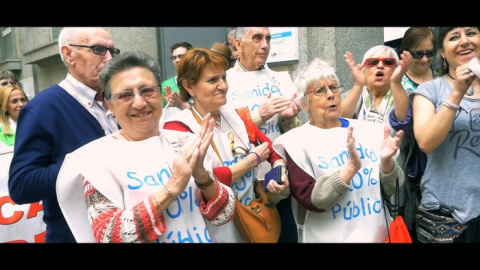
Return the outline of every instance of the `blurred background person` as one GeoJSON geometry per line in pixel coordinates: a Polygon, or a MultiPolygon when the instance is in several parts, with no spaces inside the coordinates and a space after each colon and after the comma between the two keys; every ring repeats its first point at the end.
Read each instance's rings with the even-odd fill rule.
{"type": "Polygon", "coordinates": [[[480,80],[468,67],[469,60],[480,57],[480,32],[477,26],[463,27],[436,27],[437,46],[440,59],[439,70],[441,76],[421,84],[413,92],[413,116],[414,134],[420,149],[427,154],[427,164],[420,184],[421,190],[421,202],[417,214],[417,238],[419,242],[438,243],[480,243],[480,198],[479,194],[480,184],[478,180],[480,155],[477,139],[480,135],[480,128],[477,119],[480,100],[480,80]],[[473,91],[472,95],[467,95],[468,90],[473,91]]]}
{"type": "Polygon", "coordinates": [[[219,226],[230,222],[234,213],[235,198],[231,189],[218,181],[211,173],[211,162],[204,159],[213,135],[213,121],[210,116],[206,116],[206,121],[200,126],[196,137],[186,138],[187,133],[159,130],[159,122],[162,112],[162,96],[159,88],[160,80],[160,67],[153,58],[144,53],[135,51],[122,53],[107,65],[100,76],[105,88],[105,95],[107,106],[115,114],[122,130],[94,141],[78,149],[66,157],[58,178],[59,203],[78,242],[110,242],[205,243],[212,242],[206,227],[206,222],[219,226]],[[136,175],[145,175],[144,181],[139,180],[136,175]]]}
{"type": "Polygon", "coordinates": [[[0,119],[0,141],[9,146],[13,146],[15,142],[15,136],[18,118],[20,112],[23,107],[29,100],[26,94],[18,84],[15,83],[0,87],[0,108],[1,112],[0,119]]]}
{"type": "Polygon", "coordinates": [[[8,187],[11,198],[16,204],[23,204],[42,201],[47,232],[45,239],[46,243],[75,243],[75,239],[60,209],[56,195],[56,180],[65,155],[91,141],[112,133],[118,130],[118,124],[113,114],[107,110],[103,101],[103,85],[99,78],[99,74],[105,64],[118,54],[120,50],[114,46],[114,42],[109,32],[103,28],[93,27],[66,27],[61,30],[58,40],[59,55],[69,71],[64,80],[40,92],[23,107],[19,115],[16,133],[14,155],[10,167],[8,187]]]}
{"type": "Polygon", "coordinates": [[[25,92],[24,88],[22,84],[17,78],[16,75],[11,71],[8,70],[0,72],[0,87],[6,86],[9,85],[18,84],[18,85],[25,93],[29,100],[33,99],[31,98],[33,97],[26,92],[25,92]]]}
{"type": "Polygon", "coordinates": [[[297,221],[300,242],[341,243],[339,242],[384,243],[387,235],[387,218],[382,205],[381,184],[387,195],[393,195],[397,180],[401,186],[404,180],[403,172],[396,162],[395,157],[404,131],[399,131],[391,138],[388,125],[340,117],[343,106],[341,99],[341,85],[333,67],[328,63],[317,58],[297,75],[295,83],[302,110],[309,115],[309,121],[302,125],[278,137],[274,142],[274,150],[287,160],[291,192],[294,202],[292,206],[297,221]]]}
{"type": "MultiPolygon", "coordinates": [[[[168,103],[172,106],[178,107],[179,109],[189,108],[189,104],[181,101],[179,97],[179,89],[177,83],[177,74],[161,82],[161,86],[162,94],[164,98],[162,101],[164,108],[168,103]]],[[[185,41],[177,42],[170,47],[172,55],[170,58],[172,62],[176,69],[180,61],[188,50],[192,49],[193,47],[191,44],[185,41]]]]}
{"type": "Polygon", "coordinates": [[[228,27],[226,31],[226,37],[224,43],[224,44],[228,46],[228,47],[231,51],[231,56],[229,57],[230,67],[232,67],[234,66],[236,61],[239,57],[240,56],[240,52],[236,49],[234,42],[235,38],[235,33],[236,27],[228,27]]]}

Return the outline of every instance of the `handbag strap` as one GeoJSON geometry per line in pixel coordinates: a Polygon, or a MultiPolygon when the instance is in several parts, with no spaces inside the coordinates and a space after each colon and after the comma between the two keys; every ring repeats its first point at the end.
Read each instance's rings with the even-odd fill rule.
{"type": "MultiPolygon", "coordinates": [[[[383,199],[384,207],[384,214],[386,225],[387,232],[389,241],[389,243],[391,243],[390,228],[387,217],[386,212],[386,208],[385,199],[383,199]]],[[[399,181],[397,176],[396,181],[395,192],[394,196],[395,200],[395,205],[397,206],[399,202],[399,181]]],[[[380,181],[381,192],[385,193],[384,192],[384,191],[382,183],[380,181]]],[[[395,217],[397,216],[396,214],[395,217]]]]}
{"type": "MultiPolygon", "coordinates": [[[[223,165],[223,161],[215,144],[212,138],[211,144],[214,150],[221,162],[223,165]]],[[[203,124],[203,122],[197,114],[190,108],[192,114],[198,123],[201,125],[203,124]]]]}

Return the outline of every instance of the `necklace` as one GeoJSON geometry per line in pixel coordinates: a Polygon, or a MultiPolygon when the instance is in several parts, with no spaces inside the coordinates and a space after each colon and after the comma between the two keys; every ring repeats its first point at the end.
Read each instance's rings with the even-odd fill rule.
{"type": "Polygon", "coordinates": [[[247,148],[247,146],[236,132],[232,127],[228,121],[219,110],[219,114],[222,119],[222,116],[229,127],[231,131],[232,129],[233,134],[238,138],[245,148],[247,148]]]}
{"type": "MultiPolygon", "coordinates": [[[[466,93],[468,97],[469,96],[470,96],[474,94],[474,89],[472,84],[468,89],[466,93]]],[[[449,74],[451,73],[447,73],[448,78],[449,76],[453,81],[457,80],[451,75],[449,74]]]]}
{"type": "MultiPolygon", "coordinates": [[[[214,124],[219,130],[221,127],[221,116],[219,111],[218,120],[212,115],[212,116],[214,119],[214,124]]],[[[191,107],[191,108],[196,115],[202,118],[200,119],[202,120],[202,122],[204,117],[198,112],[194,106],[191,107]]]]}
{"type": "Polygon", "coordinates": [[[216,127],[220,129],[221,127],[221,118],[219,115],[218,120],[214,118],[214,123],[216,127]]]}

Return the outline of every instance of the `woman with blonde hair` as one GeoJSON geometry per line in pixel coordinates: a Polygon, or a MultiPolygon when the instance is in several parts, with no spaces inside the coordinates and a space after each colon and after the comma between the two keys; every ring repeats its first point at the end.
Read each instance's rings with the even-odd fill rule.
{"type": "Polygon", "coordinates": [[[0,108],[1,112],[0,119],[0,141],[4,143],[9,146],[14,145],[17,122],[20,111],[29,100],[26,94],[21,87],[17,84],[13,84],[0,88],[0,108]]]}

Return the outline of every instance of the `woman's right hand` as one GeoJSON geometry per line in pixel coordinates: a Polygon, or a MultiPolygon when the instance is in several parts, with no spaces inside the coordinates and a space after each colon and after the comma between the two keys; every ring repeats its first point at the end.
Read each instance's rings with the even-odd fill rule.
{"type": "Polygon", "coordinates": [[[344,54],[344,58],[351,72],[352,77],[354,81],[354,85],[361,86],[362,88],[365,83],[365,79],[362,66],[361,64],[356,64],[352,54],[351,52],[347,52],[344,54]]]}
{"type": "Polygon", "coordinates": [[[454,91],[458,92],[462,98],[466,93],[468,89],[472,84],[476,77],[475,73],[471,72],[467,73],[464,71],[469,70],[468,63],[466,64],[456,67],[456,79],[454,82],[454,91]]]}
{"type": "Polygon", "coordinates": [[[255,152],[259,155],[262,162],[268,159],[270,155],[269,144],[268,142],[263,142],[262,144],[258,146],[251,149],[251,152],[255,152]]]}
{"type": "MultiPolygon", "coordinates": [[[[173,161],[172,170],[172,174],[168,182],[168,186],[176,198],[179,195],[184,191],[188,184],[198,160],[199,160],[199,149],[202,144],[202,139],[199,137],[192,139],[188,140],[182,137],[179,138],[179,139],[182,146],[173,161]]],[[[203,162],[204,155],[201,159],[202,163],[203,162]]]]}
{"type": "Polygon", "coordinates": [[[355,145],[355,138],[353,135],[353,127],[349,125],[347,133],[347,138],[348,160],[347,164],[340,171],[339,176],[346,184],[350,184],[351,179],[353,178],[356,173],[360,170],[362,163],[361,165],[361,160],[358,152],[355,145]]]}

